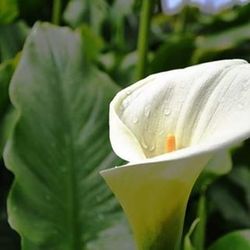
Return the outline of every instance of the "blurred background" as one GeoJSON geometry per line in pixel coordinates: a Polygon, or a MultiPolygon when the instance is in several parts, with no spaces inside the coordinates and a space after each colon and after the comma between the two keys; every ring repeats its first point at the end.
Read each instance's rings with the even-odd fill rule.
{"type": "MultiPolygon", "coordinates": [[[[89,49],[89,56],[98,67],[105,72],[122,88],[129,85],[135,81],[135,70],[138,58],[137,48],[138,30],[142,0],[54,0],[0,0],[0,64],[8,68],[9,76],[0,76],[9,78],[4,82],[9,82],[25,40],[35,22],[40,21],[52,22],[57,25],[70,27],[82,33],[89,49]],[[8,64],[10,60],[15,63],[8,64]]],[[[228,8],[218,13],[209,14],[204,13],[194,6],[186,6],[173,16],[162,11],[161,1],[156,2],[152,17],[149,39],[148,64],[145,75],[219,59],[241,58],[250,61],[250,4],[228,8]]],[[[206,189],[207,203],[207,232],[206,243],[209,244],[222,235],[236,229],[250,228],[250,141],[246,141],[243,145],[232,152],[234,166],[230,174],[216,178],[206,189]]],[[[0,168],[0,249],[7,250],[20,250],[20,237],[8,226],[6,210],[6,200],[13,178],[12,174],[6,169],[1,159],[0,168]]],[[[1,84],[0,89],[2,96],[0,108],[0,122],[9,117],[5,115],[9,108],[8,91],[1,84]]],[[[188,207],[186,226],[188,228],[194,217],[193,211],[197,204],[197,194],[194,193],[188,207]]],[[[11,129],[0,125],[0,149],[2,153],[5,140],[4,135],[6,130],[11,129]]]]}

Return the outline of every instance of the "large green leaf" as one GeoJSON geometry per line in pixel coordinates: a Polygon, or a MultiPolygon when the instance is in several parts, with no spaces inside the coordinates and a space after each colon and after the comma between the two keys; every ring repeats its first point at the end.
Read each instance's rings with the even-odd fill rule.
{"type": "Polygon", "coordinates": [[[208,250],[250,250],[250,230],[241,230],[243,231],[238,231],[228,234],[225,236],[224,236],[215,242],[208,250]]]}
{"type": "Polygon", "coordinates": [[[7,166],[15,175],[15,181],[9,196],[8,204],[9,220],[12,226],[21,234],[23,250],[68,250],[133,249],[132,242],[119,208],[115,200],[99,175],[100,170],[117,164],[121,161],[117,159],[111,150],[108,137],[108,105],[117,88],[106,75],[93,67],[85,58],[80,36],[66,28],[59,28],[46,24],[38,24],[33,29],[25,45],[22,57],[11,82],[10,94],[12,102],[20,114],[14,131],[5,152],[5,161],[7,166]]]}

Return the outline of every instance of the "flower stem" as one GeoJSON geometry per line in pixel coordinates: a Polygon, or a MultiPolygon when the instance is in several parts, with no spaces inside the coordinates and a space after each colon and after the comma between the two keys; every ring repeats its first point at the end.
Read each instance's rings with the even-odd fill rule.
{"type": "Polygon", "coordinates": [[[61,24],[60,23],[61,15],[62,4],[61,0],[54,0],[53,3],[52,21],[52,23],[56,24],[57,25],[61,24]]]}
{"type": "Polygon", "coordinates": [[[150,23],[152,14],[155,1],[156,0],[143,0],[141,12],[140,17],[140,22],[138,40],[137,46],[138,54],[138,61],[136,69],[136,80],[138,80],[146,76],[147,59],[148,45],[149,41],[150,23]]]}
{"type": "Polygon", "coordinates": [[[200,220],[195,230],[193,241],[194,246],[196,250],[204,250],[205,239],[206,227],[207,216],[206,213],[206,198],[204,193],[203,192],[200,196],[198,203],[197,214],[197,216],[200,220]]]}

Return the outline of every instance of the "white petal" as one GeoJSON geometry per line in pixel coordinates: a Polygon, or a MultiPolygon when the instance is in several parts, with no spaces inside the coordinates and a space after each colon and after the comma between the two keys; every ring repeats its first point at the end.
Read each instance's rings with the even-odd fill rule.
{"type": "Polygon", "coordinates": [[[122,158],[128,161],[133,162],[143,161],[147,158],[158,157],[152,160],[161,160],[174,159],[177,157],[184,157],[189,154],[195,155],[202,152],[213,151],[223,147],[227,147],[234,143],[247,138],[250,132],[250,67],[248,63],[242,60],[224,60],[190,67],[183,69],[170,71],[153,75],[145,79],[140,81],[128,88],[119,92],[110,105],[110,138],[114,151],[122,158]],[[165,154],[165,142],[167,134],[174,134],[177,141],[177,151],[172,153],[165,154]]]}
{"type": "Polygon", "coordinates": [[[156,243],[163,247],[168,247],[168,249],[176,249],[180,239],[187,202],[190,192],[197,177],[200,173],[203,167],[208,161],[211,156],[209,153],[195,156],[188,156],[184,159],[178,159],[166,162],[148,162],[144,164],[129,164],[124,166],[103,171],[101,173],[110,188],[120,202],[128,218],[133,230],[138,247],[138,249],[156,249],[152,246],[156,243]]]}

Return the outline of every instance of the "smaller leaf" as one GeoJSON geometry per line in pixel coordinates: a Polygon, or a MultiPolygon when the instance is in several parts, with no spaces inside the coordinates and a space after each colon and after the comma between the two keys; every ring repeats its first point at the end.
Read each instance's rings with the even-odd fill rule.
{"type": "Polygon", "coordinates": [[[5,24],[10,23],[17,17],[19,13],[18,9],[17,2],[16,0],[0,0],[0,24],[5,24]]]}
{"type": "Polygon", "coordinates": [[[210,160],[206,166],[202,173],[199,177],[194,188],[194,192],[196,193],[201,191],[201,190],[205,191],[217,178],[230,172],[232,168],[232,161],[230,153],[227,151],[220,151],[214,155],[210,160]]]}
{"type": "Polygon", "coordinates": [[[0,249],[3,250],[19,250],[20,248],[20,239],[18,235],[15,231],[11,229],[8,223],[8,218],[6,208],[6,198],[8,194],[13,177],[11,173],[6,169],[2,160],[0,160],[0,249]]]}
{"type": "MultiPolygon", "coordinates": [[[[225,220],[227,224],[227,228],[231,223],[231,226],[244,227],[249,227],[250,225],[249,216],[249,212],[247,208],[246,209],[243,199],[242,201],[241,193],[236,191],[235,193],[231,192],[234,191],[230,189],[237,190],[237,186],[229,184],[228,182],[227,185],[221,181],[212,186],[212,187],[209,191],[209,195],[211,200],[210,203],[214,205],[214,210],[217,211],[222,217],[225,224],[225,220]],[[230,188],[229,188],[231,185],[231,189],[230,188]]],[[[216,218],[218,221],[218,216],[217,214],[216,218]]],[[[220,225],[223,227],[223,224],[220,225]]]]}
{"type": "Polygon", "coordinates": [[[193,244],[196,250],[202,250],[204,249],[205,237],[206,233],[207,215],[207,203],[205,194],[201,194],[200,198],[199,198],[197,210],[197,215],[195,215],[199,218],[199,222],[197,226],[194,230],[193,237],[192,236],[193,242],[193,244]]]}
{"type": "Polygon", "coordinates": [[[15,60],[10,60],[6,62],[1,64],[0,65],[0,121],[9,105],[9,101],[8,90],[10,81],[12,76],[14,72],[15,66],[15,60]]]}
{"type": "Polygon", "coordinates": [[[84,49],[86,52],[86,57],[90,60],[96,60],[100,52],[104,45],[104,42],[101,37],[94,33],[90,27],[84,24],[79,28],[79,32],[81,33],[82,39],[84,42],[84,49]]]}
{"type": "Polygon", "coordinates": [[[112,7],[112,11],[115,13],[117,14],[115,15],[122,17],[120,16],[125,16],[131,13],[134,5],[135,3],[135,1],[133,0],[125,0],[127,1],[116,0],[112,7]]]}
{"type": "Polygon", "coordinates": [[[172,38],[168,40],[157,50],[153,59],[150,65],[150,73],[154,73],[162,71],[170,70],[176,68],[184,67],[188,65],[194,48],[193,39],[192,37],[172,37],[172,38]]]}
{"type": "Polygon", "coordinates": [[[2,154],[5,143],[13,127],[14,118],[13,120],[12,118],[14,117],[13,112],[10,111],[10,104],[9,95],[8,93],[10,81],[15,69],[16,63],[18,61],[18,57],[15,58],[15,59],[4,62],[6,63],[0,64],[0,159],[2,156],[2,154]]]}
{"type": "Polygon", "coordinates": [[[15,112],[15,110],[11,108],[10,107],[1,121],[0,126],[0,158],[1,158],[3,154],[3,150],[6,143],[13,130],[15,123],[17,119],[17,112],[15,112]]]}
{"type": "Polygon", "coordinates": [[[184,239],[184,243],[183,250],[195,250],[194,246],[193,245],[191,240],[191,236],[193,233],[198,224],[199,224],[200,220],[198,217],[197,219],[195,219],[190,228],[184,239]]]}
{"type": "Polygon", "coordinates": [[[250,230],[241,230],[243,231],[238,231],[231,233],[230,233],[216,241],[208,250],[250,250],[250,230]]]}

